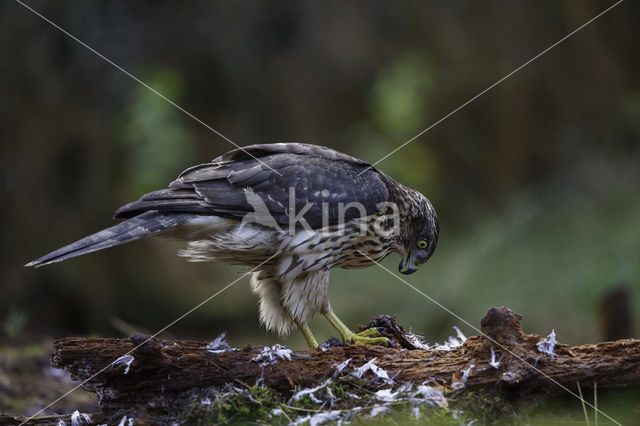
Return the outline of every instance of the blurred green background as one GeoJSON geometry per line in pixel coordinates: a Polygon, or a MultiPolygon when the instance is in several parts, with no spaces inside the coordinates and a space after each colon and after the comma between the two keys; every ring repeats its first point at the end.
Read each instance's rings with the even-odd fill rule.
{"type": "MultiPolygon", "coordinates": [[[[640,309],[640,57],[637,53],[639,3],[626,2],[378,165],[380,170],[428,195],[439,213],[442,237],[433,259],[406,280],[475,325],[492,305],[506,305],[524,316],[524,331],[547,335],[554,328],[561,342],[576,344],[606,339],[603,324],[613,311],[622,337],[638,336],[640,309]],[[608,305],[604,300],[617,290],[620,295],[608,305]]],[[[325,145],[374,162],[613,3],[602,1],[381,2],[94,2],[37,0],[28,4],[239,144],[297,141],[325,145]]],[[[18,4],[8,1],[0,3],[0,181],[2,252],[0,263],[0,319],[4,341],[83,335],[123,336],[134,329],[153,333],[239,276],[242,270],[220,264],[192,264],[174,255],[181,245],[164,239],[137,242],[36,270],[24,269],[24,263],[113,223],[112,211],[148,191],[164,187],[188,166],[210,160],[234,147],[18,4]]],[[[332,307],[350,325],[365,324],[378,313],[397,314],[400,322],[432,342],[444,340],[458,324],[468,336],[476,333],[387,273],[376,267],[358,271],[333,270],[331,284],[332,307]]],[[[277,336],[269,335],[258,325],[257,304],[246,278],[168,330],[173,337],[211,339],[226,330],[233,345],[276,343],[277,336]]],[[[328,338],[332,331],[321,317],[311,324],[320,339],[328,338]]],[[[293,336],[284,342],[294,348],[304,348],[303,339],[293,336]]],[[[384,265],[397,272],[398,256],[389,256],[384,265]]]]}

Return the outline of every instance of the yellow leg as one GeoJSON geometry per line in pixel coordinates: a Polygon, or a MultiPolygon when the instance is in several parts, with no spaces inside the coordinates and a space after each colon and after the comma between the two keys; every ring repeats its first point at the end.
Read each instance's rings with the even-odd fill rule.
{"type": "Polygon", "coordinates": [[[386,337],[382,337],[378,331],[374,328],[368,329],[360,333],[355,333],[348,328],[335,314],[332,310],[323,315],[329,322],[340,334],[344,342],[348,343],[365,344],[374,344],[379,343],[389,345],[389,341],[386,337]]]}
{"type": "Polygon", "coordinates": [[[298,324],[298,327],[303,336],[304,337],[307,344],[311,350],[314,350],[318,348],[318,344],[310,329],[308,325],[300,326],[302,325],[298,324]]]}

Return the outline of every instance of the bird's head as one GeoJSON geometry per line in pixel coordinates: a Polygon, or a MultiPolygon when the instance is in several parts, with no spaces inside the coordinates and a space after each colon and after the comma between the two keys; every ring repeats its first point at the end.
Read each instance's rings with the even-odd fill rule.
{"type": "Polygon", "coordinates": [[[406,216],[401,226],[399,240],[399,248],[402,255],[402,259],[399,265],[400,272],[404,274],[412,274],[431,257],[437,245],[439,230],[438,219],[435,211],[428,199],[416,191],[412,191],[414,196],[406,216]]]}

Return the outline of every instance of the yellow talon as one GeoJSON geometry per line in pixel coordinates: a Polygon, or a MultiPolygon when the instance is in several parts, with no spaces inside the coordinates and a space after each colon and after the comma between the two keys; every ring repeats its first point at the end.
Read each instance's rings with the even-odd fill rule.
{"type": "Polygon", "coordinates": [[[378,330],[374,328],[370,328],[359,333],[355,333],[348,328],[335,314],[332,310],[324,314],[324,315],[330,323],[340,334],[345,343],[362,344],[382,344],[390,346],[389,340],[385,337],[382,337],[378,330]]]}
{"type": "Polygon", "coordinates": [[[350,343],[359,344],[382,344],[390,347],[389,341],[387,338],[382,336],[376,328],[370,328],[359,333],[353,333],[346,338],[345,341],[350,343]]]}

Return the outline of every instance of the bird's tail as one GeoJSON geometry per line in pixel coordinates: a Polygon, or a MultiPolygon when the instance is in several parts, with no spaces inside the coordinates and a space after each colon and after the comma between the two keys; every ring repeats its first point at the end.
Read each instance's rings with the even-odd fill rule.
{"type": "Polygon", "coordinates": [[[154,211],[148,211],[111,227],[88,236],[26,264],[27,267],[38,267],[61,261],[88,253],[122,244],[156,234],[163,231],[185,223],[194,216],[190,214],[165,214],[154,211]]]}

